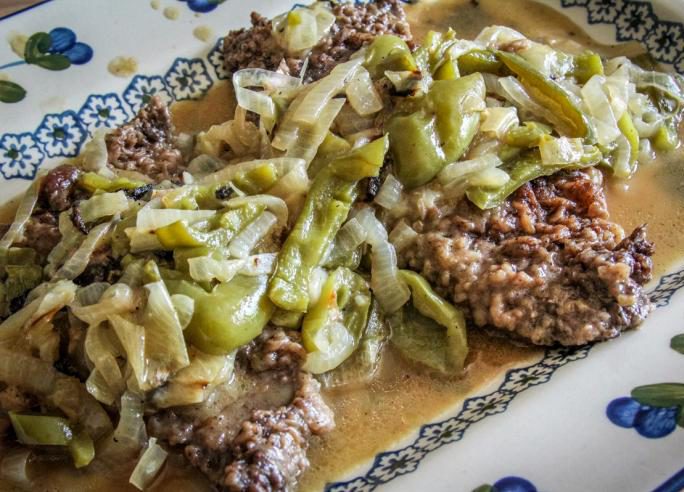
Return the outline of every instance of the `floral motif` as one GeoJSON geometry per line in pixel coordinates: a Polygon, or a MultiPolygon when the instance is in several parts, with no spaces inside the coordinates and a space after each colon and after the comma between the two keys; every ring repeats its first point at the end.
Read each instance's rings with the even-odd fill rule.
{"type": "Polygon", "coordinates": [[[545,383],[549,380],[553,372],[552,367],[546,366],[539,366],[535,367],[510,370],[506,381],[501,388],[502,391],[522,392],[532,386],[533,386],[545,383]]]}
{"type": "Polygon", "coordinates": [[[586,6],[588,11],[589,21],[593,23],[597,23],[601,22],[606,23],[613,23],[622,7],[620,0],[617,1],[613,0],[590,0],[586,6]]]}
{"type": "Polygon", "coordinates": [[[223,47],[223,43],[224,39],[220,38],[212,49],[207,56],[207,60],[213,67],[216,74],[219,79],[226,79],[230,78],[230,75],[226,69],[224,64],[223,47]]]}
{"type": "Polygon", "coordinates": [[[548,350],[542,364],[548,366],[560,366],[565,364],[568,362],[586,358],[591,350],[591,346],[584,346],[582,347],[562,347],[548,350]]]}
{"type": "Polygon", "coordinates": [[[44,157],[44,156],[32,134],[28,133],[23,133],[18,135],[12,134],[5,134],[0,139],[0,171],[5,179],[21,178],[26,179],[33,179],[38,168],[44,157]]]}
{"type": "Polygon", "coordinates": [[[516,476],[508,476],[499,480],[492,485],[483,485],[475,489],[473,492],[537,492],[536,487],[528,480],[524,478],[516,476]]]}
{"type": "Polygon", "coordinates": [[[72,30],[64,27],[59,27],[50,31],[49,35],[51,40],[51,45],[48,51],[50,53],[63,55],[67,57],[71,64],[80,65],[89,62],[93,56],[93,50],[91,46],[85,43],[77,41],[77,36],[72,30]]]}
{"type": "Polygon", "coordinates": [[[650,51],[657,60],[672,64],[684,50],[684,25],[677,23],[673,23],[661,20],[646,38],[645,42],[650,51]]]}
{"type": "Polygon", "coordinates": [[[425,451],[412,446],[399,450],[381,454],[377,458],[371,471],[368,475],[370,479],[378,480],[384,482],[391,480],[401,475],[415,471],[425,454],[425,451]]]}
{"type": "Polygon", "coordinates": [[[128,116],[119,97],[113,93],[102,95],[90,95],[78,113],[79,118],[86,128],[91,133],[101,128],[114,128],[122,125],[128,120],[128,116]]]}
{"type": "Polygon", "coordinates": [[[150,76],[136,75],[123,93],[123,97],[133,113],[137,113],[142,106],[148,102],[153,95],[159,96],[166,104],[170,104],[174,100],[166,86],[164,80],[161,76],[150,76]]]}
{"type": "Polygon", "coordinates": [[[326,487],[326,492],[370,492],[375,489],[377,485],[369,482],[363,477],[359,477],[351,481],[326,487]]]}
{"type": "Polygon", "coordinates": [[[633,3],[629,2],[622,8],[615,22],[617,27],[616,31],[618,40],[622,41],[635,40],[642,41],[653,28],[656,22],[656,20],[650,3],[633,3]]]}
{"type": "Polygon", "coordinates": [[[445,444],[460,440],[470,423],[454,418],[442,422],[425,425],[421,428],[419,437],[414,445],[427,451],[432,451],[445,444]]]}
{"type": "Polygon", "coordinates": [[[49,157],[71,157],[77,155],[86,137],[86,132],[81,125],[77,115],[74,111],[66,111],[60,114],[49,114],[45,116],[35,133],[36,138],[42,145],[45,154],[49,157]]]}
{"type": "Polygon", "coordinates": [[[485,396],[476,398],[471,398],[465,401],[463,410],[459,417],[464,420],[469,422],[474,423],[488,416],[497,414],[505,411],[509,402],[513,399],[514,395],[498,391],[485,396]]]}
{"type": "Polygon", "coordinates": [[[176,100],[194,99],[205,93],[212,84],[211,80],[204,63],[201,59],[190,59],[178,58],[164,77],[165,82],[171,90],[173,95],[176,100]]]}
{"type": "Polygon", "coordinates": [[[663,307],[668,305],[675,292],[684,287],[684,269],[661,277],[657,286],[650,294],[651,302],[657,307],[663,307]]]}
{"type": "Polygon", "coordinates": [[[606,415],[612,423],[618,426],[626,428],[634,428],[641,436],[649,438],[661,438],[670,434],[676,429],[677,425],[678,407],[675,406],[662,408],[643,405],[633,398],[629,397],[621,397],[615,399],[608,404],[606,411],[606,415]]]}

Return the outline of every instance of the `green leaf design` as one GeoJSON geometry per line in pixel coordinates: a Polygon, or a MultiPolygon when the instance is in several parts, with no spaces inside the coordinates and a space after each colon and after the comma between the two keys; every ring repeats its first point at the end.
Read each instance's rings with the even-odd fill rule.
{"type": "Polygon", "coordinates": [[[681,427],[684,427],[684,408],[680,406],[678,413],[677,420],[677,425],[681,427]]]}
{"type": "Polygon", "coordinates": [[[0,80],[0,102],[7,103],[15,103],[20,101],[25,98],[26,93],[25,89],[21,86],[13,82],[0,80]]]}
{"type": "Polygon", "coordinates": [[[483,484],[472,491],[473,492],[496,492],[496,489],[492,486],[487,484],[483,484]]]}
{"type": "Polygon", "coordinates": [[[49,49],[52,43],[52,40],[48,33],[42,32],[38,32],[30,36],[26,43],[24,54],[25,61],[31,64],[46,53],[49,49]]]}
{"type": "Polygon", "coordinates": [[[684,354],[684,334],[679,334],[671,339],[671,341],[670,345],[672,349],[682,354],[684,354]]]}
{"type": "Polygon", "coordinates": [[[71,64],[69,58],[63,55],[59,54],[51,54],[49,55],[45,55],[38,58],[33,61],[33,65],[34,64],[46,69],[56,71],[67,69],[71,64]]]}
{"type": "Polygon", "coordinates": [[[633,389],[631,395],[634,399],[643,404],[658,407],[669,407],[679,405],[684,405],[684,384],[680,383],[662,383],[650,385],[640,386],[633,389]]]}

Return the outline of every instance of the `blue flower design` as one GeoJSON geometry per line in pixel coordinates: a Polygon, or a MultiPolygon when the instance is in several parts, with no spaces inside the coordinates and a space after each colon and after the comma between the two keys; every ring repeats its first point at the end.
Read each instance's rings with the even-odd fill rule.
{"type": "Polygon", "coordinates": [[[326,486],[325,491],[328,492],[370,492],[374,490],[377,486],[377,484],[368,482],[365,478],[361,477],[356,478],[356,479],[346,482],[334,484],[330,484],[326,486]]]}
{"type": "Polygon", "coordinates": [[[31,133],[23,133],[21,134],[5,134],[0,139],[0,172],[6,180],[15,178],[26,179],[31,179],[35,177],[36,172],[44,157],[44,155],[31,133]]]}
{"type": "Polygon", "coordinates": [[[623,41],[635,40],[642,41],[657,23],[650,3],[633,3],[631,2],[626,4],[619,14],[615,22],[617,27],[616,31],[618,40],[623,41]]]}
{"type": "Polygon", "coordinates": [[[552,367],[542,366],[538,366],[536,367],[515,369],[508,372],[505,383],[501,388],[501,390],[506,391],[519,392],[528,389],[529,387],[545,383],[549,380],[553,372],[552,367]]]}
{"type": "Polygon", "coordinates": [[[643,405],[631,397],[619,397],[610,402],[606,409],[606,415],[613,424],[625,428],[634,428],[641,436],[649,438],[661,438],[666,436],[673,432],[677,425],[677,419],[679,411],[678,407],[672,407],[662,408],[643,405]]]}
{"type": "Polygon", "coordinates": [[[587,4],[589,23],[597,23],[601,22],[606,23],[610,23],[614,21],[622,7],[622,2],[619,0],[590,0],[587,4]]]}
{"type": "Polygon", "coordinates": [[[421,428],[418,439],[415,444],[416,447],[429,452],[441,447],[442,445],[460,440],[469,425],[469,423],[453,418],[446,421],[433,424],[426,425],[421,428]]]}
{"type": "Polygon", "coordinates": [[[529,480],[516,476],[509,476],[501,479],[494,483],[493,487],[496,492],[537,492],[536,488],[529,480]]]}
{"type": "Polygon", "coordinates": [[[87,44],[82,42],[78,42],[76,34],[70,29],[63,27],[58,27],[49,32],[52,43],[48,51],[51,53],[61,54],[67,57],[72,64],[79,65],[89,62],[93,56],[93,49],[87,44]]]}
{"type": "Polygon", "coordinates": [[[589,0],[562,0],[560,4],[564,7],[579,6],[587,6],[589,0]]]}
{"type": "Polygon", "coordinates": [[[463,420],[473,423],[483,419],[488,416],[504,412],[509,402],[513,399],[514,394],[498,391],[482,397],[468,399],[464,404],[463,410],[459,416],[463,420]]]}
{"type": "Polygon", "coordinates": [[[131,109],[133,113],[137,113],[142,106],[148,102],[151,96],[156,95],[160,97],[166,104],[170,104],[174,100],[166,86],[164,80],[161,76],[150,76],[136,75],[126,89],[123,94],[124,99],[131,109]]]}
{"type": "Polygon", "coordinates": [[[223,38],[220,38],[212,49],[207,56],[207,59],[214,69],[216,74],[219,79],[226,79],[230,78],[230,73],[226,69],[224,64],[223,47],[223,38]]]}
{"type": "Polygon", "coordinates": [[[218,8],[216,7],[226,0],[178,0],[182,2],[186,2],[188,6],[192,11],[200,13],[206,13],[218,8]]]}
{"type": "Polygon", "coordinates": [[[413,472],[418,466],[420,462],[425,455],[425,451],[410,446],[399,450],[383,453],[377,456],[373,468],[368,476],[371,479],[378,480],[384,482],[391,480],[401,475],[413,472]]]}
{"type": "MultiPolygon", "coordinates": [[[[654,290],[650,294],[650,298],[653,304],[657,307],[663,307],[668,305],[673,295],[684,286],[684,269],[683,269],[676,272],[663,276],[654,290]]],[[[680,61],[680,63],[684,66],[684,55],[680,61]]]]}
{"type": "Polygon", "coordinates": [[[201,59],[190,59],[178,58],[166,74],[164,79],[176,100],[194,99],[205,93],[211,87],[212,82],[205,65],[201,59]]]}
{"type": "Polygon", "coordinates": [[[556,366],[560,366],[572,361],[579,360],[587,357],[592,346],[584,346],[579,348],[573,347],[564,347],[548,350],[543,361],[544,365],[553,367],[556,366]]]}
{"type": "Polygon", "coordinates": [[[90,95],[80,110],[78,114],[80,120],[86,127],[91,134],[99,128],[114,128],[122,125],[127,121],[128,116],[119,97],[113,93],[102,95],[90,95]]]}
{"type": "Polygon", "coordinates": [[[645,41],[649,50],[657,60],[669,63],[673,63],[677,57],[684,49],[684,27],[682,24],[669,22],[661,20],[646,38],[645,41]]]}
{"type": "Polygon", "coordinates": [[[79,121],[78,117],[74,111],[66,111],[60,114],[50,114],[46,115],[36,130],[35,135],[37,139],[42,145],[44,152],[50,157],[71,157],[77,155],[86,137],[86,132],[79,121]]]}

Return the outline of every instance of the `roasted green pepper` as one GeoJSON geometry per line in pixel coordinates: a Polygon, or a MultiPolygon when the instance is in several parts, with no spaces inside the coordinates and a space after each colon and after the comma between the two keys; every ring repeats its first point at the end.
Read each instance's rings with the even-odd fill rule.
{"type": "Polygon", "coordinates": [[[344,267],[340,267],[330,274],[324,284],[319,298],[303,319],[302,328],[303,343],[308,352],[305,368],[313,373],[318,374],[332,370],[348,358],[357,346],[366,325],[371,299],[370,291],[367,283],[361,276],[344,267]]]}
{"type": "Polygon", "coordinates": [[[500,73],[503,66],[503,64],[498,58],[495,53],[489,50],[474,50],[461,55],[458,59],[458,68],[462,76],[478,72],[483,73],[492,73],[496,74],[500,73]]]}
{"type": "Polygon", "coordinates": [[[343,138],[336,135],[329,131],[319,147],[315,157],[306,171],[312,180],[318,173],[322,169],[334,158],[348,153],[352,147],[350,143],[343,138]]]}
{"type": "Polygon", "coordinates": [[[266,295],[268,283],[268,277],[264,275],[251,277],[238,275],[229,282],[218,284],[211,293],[200,292],[198,289],[186,288],[181,292],[195,299],[195,310],[191,321],[184,333],[190,342],[202,351],[212,354],[226,354],[247,343],[259,335],[271,317],[275,308],[266,295]]]}
{"type": "Polygon", "coordinates": [[[269,298],[280,308],[291,311],[306,312],[309,303],[308,284],[312,269],[319,265],[348,214],[350,208],[358,193],[357,184],[361,178],[377,176],[382,165],[387,147],[387,138],[383,137],[353,151],[349,154],[334,160],[318,173],[313,182],[299,216],[292,230],[286,240],[278,256],[278,264],[269,288],[269,298]]]}
{"type": "Polygon", "coordinates": [[[414,71],[419,70],[411,51],[405,41],[398,37],[393,35],[382,35],[375,38],[366,51],[365,66],[373,79],[381,78],[386,70],[395,71],[414,71]]]}
{"type": "Polygon", "coordinates": [[[86,172],[81,175],[78,180],[78,185],[82,188],[92,193],[98,191],[109,192],[113,192],[121,190],[131,190],[145,186],[145,182],[137,180],[133,180],[122,177],[118,177],[114,179],[109,179],[93,172],[86,172]]]}
{"type": "Polygon", "coordinates": [[[262,193],[272,187],[279,178],[277,170],[273,163],[268,162],[252,169],[238,174],[233,179],[233,183],[241,190],[250,195],[262,193]]]}
{"type": "Polygon", "coordinates": [[[541,139],[545,135],[551,134],[552,130],[546,125],[536,122],[528,121],[530,122],[524,122],[523,125],[512,128],[507,132],[504,138],[505,143],[516,147],[529,148],[538,147],[541,139]]]}
{"type": "Polygon", "coordinates": [[[473,74],[453,80],[443,80],[435,81],[418,111],[405,116],[396,116],[390,119],[386,128],[389,134],[392,153],[394,158],[395,172],[398,178],[406,187],[413,188],[425,184],[435,177],[446,164],[458,160],[465,152],[477,131],[480,118],[479,113],[472,108],[480,100],[484,105],[485,89],[484,80],[480,74],[473,74]]]}
{"type": "Polygon", "coordinates": [[[657,150],[666,151],[670,151],[674,150],[678,147],[680,142],[676,126],[670,118],[663,123],[652,138],[653,145],[657,150]]]}
{"type": "Polygon", "coordinates": [[[548,110],[556,118],[556,122],[564,136],[587,138],[591,140],[593,138],[591,126],[586,116],[573,102],[563,88],[554,81],[537,70],[523,58],[515,54],[507,52],[498,52],[497,56],[516,75],[531,97],[548,110]]]}
{"type": "Polygon", "coordinates": [[[618,121],[618,127],[629,143],[630,147],[630,168],[633,169],[637,162],[639,154],[639,134],[633,123],[632,119],[628,111],[625,111],[618,121]]]}
{"type": "Polygon", "coordinates": [[[465,320],[461,311],[435,293],[426,280],[415,272],[403,270],[400,273],[402,279],[408,284],[412,294],[412,306],[406,306],[389,319],[393,332],[391,341],[404,355],[442,373],[456,373],[463,370],[468,350],[465,320]]]}
{"type": "Polygon", "coordinates": [[[604,69],[602,61],[599,55],[591,51],[587,51],[574,57],[573,64],[572,74],[580,84],[585,84],[593,75],[604,75],[604,69]]]}

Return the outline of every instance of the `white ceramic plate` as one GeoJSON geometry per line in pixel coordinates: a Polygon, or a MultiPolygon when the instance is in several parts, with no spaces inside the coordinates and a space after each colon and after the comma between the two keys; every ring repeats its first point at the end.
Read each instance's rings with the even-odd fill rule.
{"type": "MultiPolygon", "coordinates": [[[[498,492],[555,491],[646,491],[672,492],[684,489],[684,430],[675,425],[679,408],[659,409],[644,407],[627,397],[635,386],[654,383],[684,381],[684,356],[670,349],[670,338],[684,330],[684,269],[673,268],[671,273],[653,282],[652,295],[657,308],[641,330],[625,334],[616,341],[578,350],[549,350],[541,360],[531,366],[513,369],[439,421],[427,423],[407,438],[346,477],[332,477],[328,488],[335,491],[370,490],[380,487],[396,490],[469,491],[488,483],[498,492]]],[[[250,9],[272,16],[288,8],[292,2],[263,0],[218,2],[209,0],[161,0],[157,10],[146,0],[47,0],[35,7],[0,20],[0,80],[9,79],[24,90],[3,88],[0,99],[22,99],[18,103],[0,103],[0,197],[5,201],[24,189],[39,169],[75,155],[96,128],[118,126],[133,116],[148,93],[161,94],[168,102],[199,97],[225,75],[214,44],[219,35],[246,24],[250,9]],[[51,32],[53,50],[68,57],[72,66],[62,71],[47,71],[51,61],[26,63],[13,51],[8,40],[18,33],[51,32]],[[136,76],[114,77],[107,69],[108,62],[120,55],[134,56],[139,64],[136,76]],[[209,26],[216,35],[209,44],[194,37],[193,30],[199,26],[209,26]],[[164,8],[180,15],[173,21],[164,16],[164,8]]],[[[563,12],[601,43],[634,40],[641,42],[658,61],[684,73],[684,8],[681,0],[650,2],[623,0],[543,0],[549,6],[563,12]]]]}

